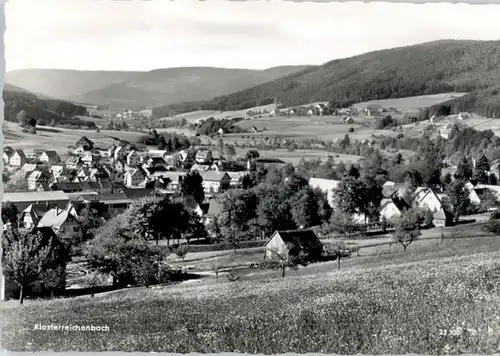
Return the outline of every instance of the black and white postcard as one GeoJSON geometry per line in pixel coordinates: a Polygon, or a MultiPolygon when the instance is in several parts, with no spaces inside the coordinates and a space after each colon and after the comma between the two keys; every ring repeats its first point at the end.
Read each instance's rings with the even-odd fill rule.
{"type": "Polygon", "coordinates": [[[254,354],[311,353],[352,354],[494,354],[500,349],[500,5],[269,1],[9,0],[5,5],[5,61],[1,215],[0,342],[5,350],[31,352],[47,351],[209,353],[232,352],[254,354]]]}

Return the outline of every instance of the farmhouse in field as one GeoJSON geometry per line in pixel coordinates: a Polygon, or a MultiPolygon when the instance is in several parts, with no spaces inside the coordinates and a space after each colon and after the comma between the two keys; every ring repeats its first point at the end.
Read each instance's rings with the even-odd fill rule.
{"type": "Polygon", "coordinates": [[[267,260],[275,260],[285,256],[297,256],[302,252],[306,260],[311,261],[315,261],[320,259],[323,250],[323,246],[313,230],[288,230],[286,231],[276,231],[266,243],[264,257],[267,260]]]}

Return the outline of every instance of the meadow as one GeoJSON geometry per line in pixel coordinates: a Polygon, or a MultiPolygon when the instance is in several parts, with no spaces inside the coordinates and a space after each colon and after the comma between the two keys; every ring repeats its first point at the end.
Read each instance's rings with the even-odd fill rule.
{"type": "Polygon", "coordinates": [[[429,107],[452,99],[461,97],[468,93],[440,93],[442,94],[437,94],[417,96],[378,100],[373,100],[354,104],[353,107],[357,109],[363,109],[371,105],[377,105],[383,108],[396,108],[405,112],[412,112],[420,110],[418,109],[429,107]]]}
{"type": "Polygon", "coordinates": [[[3,348],[18,351],[50,350],[55,351],[80,351],[207,352],[276,353],[295,352],[395,354],[412,353],[434,354],[487,353],[498,352],[500,344],[500,241],[496,236],[472,239],[463,239],[387,255],[345,260],[340,271],[333,263],[320,264],[330,269],[322,270],[313,265],[288,272],[286,279],[279,277],[279,272],[271,271],[265,275],[249,275],[236,282],[228,282],[225,278],[200,280],[190,283],[149,289],[138,288],[65,300],[29,301],[21,307],[5,302],[0,307],[3,348]],[[34,323],[51,324],[108,325],[111,331],[103,333],[33,331],[34,323]]]}

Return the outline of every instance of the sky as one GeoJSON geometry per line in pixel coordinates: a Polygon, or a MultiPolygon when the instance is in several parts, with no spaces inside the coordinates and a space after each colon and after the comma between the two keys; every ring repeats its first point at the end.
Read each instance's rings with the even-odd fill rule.
{"type": "Polygon", "coordinates": [[[214,67],[261,69],[282,65],[320,64],[338,58],[344,58],[375,50],[402,46],[442,39],[500,40],[500,5],[438,4],[408,4],[345,2],[320,3],[308,2],[263,1],[181,0],[174,1],[160,0],[8,0],[5,5],[6,26],[5,37],[6,71],[30,68],[49,68],[91,70],[150,70],[158,68],[199,66],[214,67]]]}

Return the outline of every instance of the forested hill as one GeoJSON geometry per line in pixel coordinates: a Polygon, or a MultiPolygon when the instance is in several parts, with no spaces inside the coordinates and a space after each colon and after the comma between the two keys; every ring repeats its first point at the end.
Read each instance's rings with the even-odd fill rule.
{"type": "Polygon", "coordinates": [[[332,61],[318,67],[313,67],[294,74],[225,96],[218,97],[212,100],[177,104],[154,109],[154,113],[159,116],[203,109],[208,110],[239,110],[270,103],[276,100],[286,106],[290,106],[320,101],[333,101],[339,105],[348,105],[355,102],[430,94],[453,91],[462,92],[469,92],[479,89],[485,89],[500,82],[500,41],[465,41],[445,40],[416,45],[372,52],[354,57],[332,61]]]}
{"type": "Polygon", "coordinates": [[[85,115],[86,111],[86,107],[75,105],[66,101],[51,99],[41,99],[36,95],[16,86],[6,84],[3,91],[4,109],[4,119],[7,121],[17,121],[17,114],[24,109],[28,117],[33,118],[45,124],[49,124],[53,120],[57,123],[70,123],[79,121],[71,118],[78,115],[85,115]]]}

